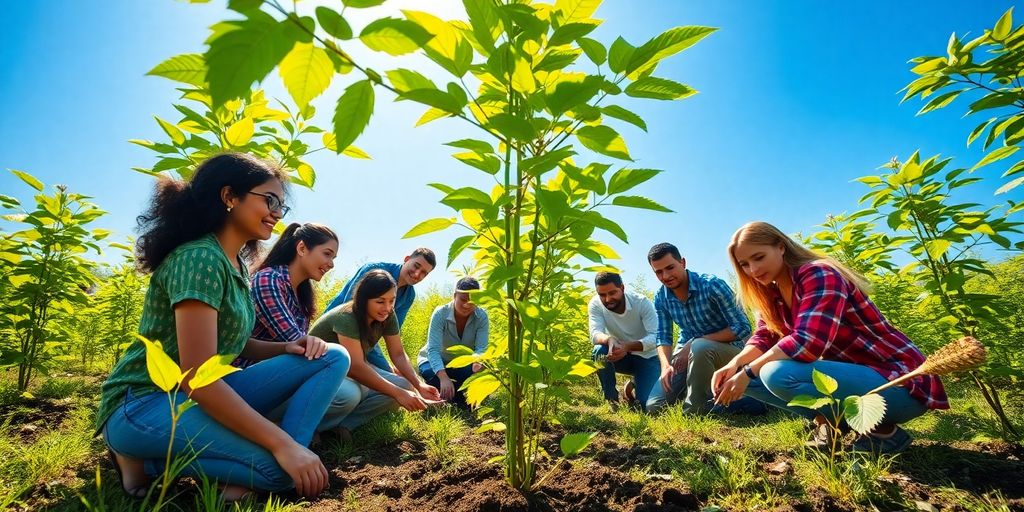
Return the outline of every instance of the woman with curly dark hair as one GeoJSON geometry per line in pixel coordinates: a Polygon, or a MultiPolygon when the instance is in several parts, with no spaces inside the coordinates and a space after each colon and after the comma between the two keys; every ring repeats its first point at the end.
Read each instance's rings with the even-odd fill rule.
{"type": "MultiPolygon", "coordinates": [[[[268,342],[250,338],[256,316],[249,292],[246,262],[289,208],[283,204],[285,175],[272,165],[245,154],[227,153],[206,159],[187,182],[160,179],[150,209],[139,217],[138,261],[142,270],[152,274],[138,333],[161,343],[165,352],[183,369],[196,368],[212,356],[237,355],[264,362],[192,391],[187,376],[175,403],[184,403],[189,394],[198,405],[180,415],[172,445],[173,454],[194,458],[184,471],[185,475],[203,475],[222,484],[224,500],[234,501],[253,491],[281,491],[294,487],[301,495],[316,495],[327,485],[328,473],[318,457],[307,448],[314,431],[349,368],[349,354],[338,345],[304,339],[287,343],[268,342]],[[290,401],[279,426],[264,416],[285,400],[290,401]]],[[[97,422],[98,432],[102,432],[126,493],[135,498],[146,496],[152,477],[163,472],[163,461],[171,436],[171,416],[167,399],[149,379],[144,345],[136,342],[126,352],[103,384],[97,422]]]]}

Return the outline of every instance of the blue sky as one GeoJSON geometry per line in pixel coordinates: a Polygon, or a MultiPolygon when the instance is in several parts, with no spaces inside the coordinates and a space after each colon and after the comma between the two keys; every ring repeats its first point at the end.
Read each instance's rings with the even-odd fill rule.
{"type": "MultiPolygon", "coordinates": [[[[622,102],[648,120],[649,132],[617,124],[639,166],[667,171],[636,190],[675,210],[671,215],[619,208],[605,213],[621,223],[630,236],[630,245],[605,237],[624,259],[616,263],[630,282],[639,274],[655,283],[644,258],[650,245],[667,240],[681,247],[691,269],[723,275],[729,268],[724,249],[733,230],[749,220],[767,220],[790,232],[808,232],[828,214],[854,210],[866,188],[850,180],[869,173],[896,154],[904,158],[915,150],[955,157],[954,164],[970,166],[981,156],[977,147],[966,148],[965,137],[980,119],[962,119],[963,104],[917,118],[918,100],[899,106],[899,90],[913,78],[906,61],[914,56],[942,53],[951,32],[979,34],[1014,3],[1006,1],[905,3],[901,2],[697,1],[606,0],[596,16],[606,21],[592,36],[608,44],[619,34],[636,45],[674,25],[709,25],[720,31],[661,65],[657,74],[694,86],[701,94],[679,102],[622,102]]],[[[221,0],[200,6],[168,0],[53,1],[9,2],[1,19],[0,63],[7,79],[0,80],[0,167],[29,171],[48,184],[63,183],[94,198],[110,214],[96,222],[122,238],[131,233],[152,189],[152,179],[129,169],[154,163],[152,153],[126,142],[129,138],[164,139],[152,115],[176,120],[174,82],[143,75],[157,63],[178,53],[201,52],[210,25],[231,16],[221,0]]],[[[357,145],[374,156],[369,162],[319,153],[311,160],[319,175],[315,192],[293,188],[291,220],[324,222],[343,237],[337,272],[345,275],[367,260],[396,260],[421,243],[443,255],[458,232],[448,231],[412,240],[399,239],[409,228],[425,218],[451,215],[428,182],[486,186],[481,174],[455,161],[442,143],[472,134],[463,123],[448,119],[413,128],[423,108],[379,94],[374,118],[357,145]]],[[[461,3],[453,0],[391,0],[384,11],[407,7],[438,13],[445,18],[461,17],[461,3]]],[[[977,172],[988,180],[961,199],[989,204],[1005,201],[1008,195],[993,197],[1003,167],[993,166],[977,172]]],[[[316,101],[319,122],[326,126],[340,89],[356,77],[336,78],[329,91],[316,101]]],[[[7,172],[0,176],[1,193],[29,199],[28,188],[7,172]]],[[[380,54],[356,52],[356,57],[380,70],[398,66],[380,54]]],[[[265,86],[272,96],[286,97],[277,75],[270,75],[265,86]]],[[[400,65],[429,70],[426,60],[411,56],[400,65]]],[[[447,283],[451,275],[435,271],[426,283],[447,283]]],[[[367,20],[356,15],[352,23],[358,30],[367,20]]],[[[1008,197],[1024,200],[1024,186],[1008,197]]]]}

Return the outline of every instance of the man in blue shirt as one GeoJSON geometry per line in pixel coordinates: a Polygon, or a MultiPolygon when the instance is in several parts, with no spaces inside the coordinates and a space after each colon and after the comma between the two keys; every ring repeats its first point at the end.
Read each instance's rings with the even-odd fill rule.
{"type": "MultiPolygon", "coordinates": [[[[677,248],[670,243],[660,243],[651,248],[647,259],[662,286],[655,295],[654,304],[658,319],[657,347],[661,368],[660,385],[655,386],[647,403],[647,412],[655,413],[673,403],[682,395],[684,399],[683,408],[685,412],[697,414],[708,412],[710,406],[712,374],[738,354],[752,331],[749,320],[737,303],[733,292],[726,282],[716,276],[689,271],[677,248]],[[679,327],[678,347],[672,337],[673,324],[679,327]]],[[[748,402],[737,401],[731,412],[759,412],[752,409],[747,411],[748,402]]]]}
{"type": "MultiPolygon", "coordinates": [[[[354,294],[355,288],[366,273],[375,269],[381,269],[387,271],[395,280],[397,284],[397,294],[395,304],[395,312],[400,326],[402,325],[415,299],[415,293],[414,286],[423,280],[433,269],[436,265],[436,258],[434,252],[427,248],[417,248],[410,255],[406,256],[401,264],[381,262],[366,264],[359,268],[356,273],[345,285],[339,294],[328,304],[326,309],[330,310],[351,300],[354,294]]],[[[366,355],[367,361],[371,364],[382,369],[391,371],[391,367],[378,344],[366,355]]]]}

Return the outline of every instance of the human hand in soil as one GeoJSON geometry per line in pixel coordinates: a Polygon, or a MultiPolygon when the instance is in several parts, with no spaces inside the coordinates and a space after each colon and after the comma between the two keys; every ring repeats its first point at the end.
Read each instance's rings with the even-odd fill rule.
{"type": "Polygon", "coordinates": [[[622,360],[628,353],[624,343],[611,336],[608,341],[608,346],[609,352],[606,360],[613,363],[622,360]]]}
{"type": "Polygon", "coordinates": [[[280,450],[273,452],[275,459],[282,468],[294,480],[296,492],[300,495],[310,497],[317,496],[328,485],[329,479],[328,473],[318,456],[307,448],[293,441],[280,450]]]}
{"type": "Polygon", "coordinates": [[[447,401],[451,399],[454,395],[454,387],[453,383],[450,378],[446,376],[443,376],[439,378],[440,384],[440,398],[447,401]]]}
{"type": "Polygon", "coordinates": [[[415,392],[403,389],[395,396],[395,400],[398,402],[400,406],[409,411],[415,412],[425,410],[427,405],[421,398],[419,394],[415,392]]]}
{"type": "Polygon", "coordinates": [[[721,387],[721,390],[715,394],[715,403],[725,406],[729,405],[734,401],[742,397],[750,381],[749,377],[742,371],[728,378],[721,387]]]}
{"type": "Polygon", "coordinates": [[[717,397],[728,379],[736,374],[740,365],[734,360],[732,360],[721,368],[714,372],[712,379],[712,385],[711,387],[713,395],[717,397]]]}
{"type": "Polygon", "coordinates": [[[317,359],[323,356],[328,347],[325,341],[315,336],[308,335],[300,339],[286,344],[285,347],[285,353],[299,355],[303,355],[309,360],[317,359]]]}
{"type": "Polygon", "coordinates": [[[423,382],[418,385],[418,391],[421,397],[429,401],[440,401],[442,398],[437,388],[423,382]]]}

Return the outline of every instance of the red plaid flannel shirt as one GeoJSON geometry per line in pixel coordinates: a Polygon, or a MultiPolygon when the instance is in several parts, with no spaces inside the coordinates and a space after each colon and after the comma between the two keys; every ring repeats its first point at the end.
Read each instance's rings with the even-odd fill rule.
{"type": "MultiPolygon", "coordinates": [[[[300,339],[306,335],[309,327],[309,318],[305,315],[290,281],[288,267],[283,265],[258,270],[251,278],[251,295],[256,309],[256,320],[251,337],[259,340],[289,342],[300,339]]],[[[239,356],[232,364],[244,368],[255,362],[239,356]]]]}
{"type": "MultiPolygon", "coordinates": [[[[756,332],[747,342],[765,353],[775,345],[795,361],[811,362],[821,359],[854,363],[870,367],[887,379],[892,380],[915,369],[925,361],[924,355],[904,334],[888,323],[874,304],[834,268],[824,263],[808,263],[792,271],[793,286],[792,311],[787,308],[777,288],[773,286],[776,312],[784,321],[784,337],[772,332],[759,317],[756,332]]],[[[914,398],[931,409],[949,409],[948,400],[940,378],[925,374],[903,384],[914,398]]]]}

